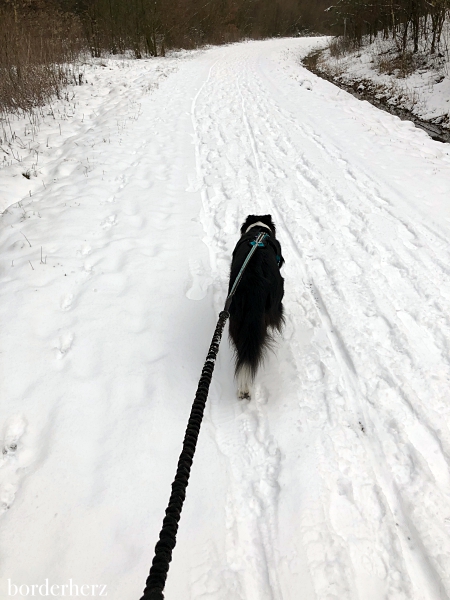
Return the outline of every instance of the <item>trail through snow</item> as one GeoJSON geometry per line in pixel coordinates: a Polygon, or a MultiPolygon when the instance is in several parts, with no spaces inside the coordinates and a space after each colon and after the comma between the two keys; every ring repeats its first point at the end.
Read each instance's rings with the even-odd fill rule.
{"type": "MultiPolygon", "coordinates": [[[[97,76],[98,98],[83,92],[84,112],[72,120],[70,132],[46,152],[40,169],[46,183],[28,196],[12,184],[21,196],[3,212],[0,234],[2,358],[0,501],[1,506],[0,575],[3,597],[8,597],[8,584],[106,584],[110,599],[140,598],[165,509],[186,423],[204,357],[226,294],[230,257],[246,214],[273,214],[284,255],[286,327],[258,378],[255,398],[249,402],[236,400],[231,351],[225,338],[220,349],[166,589],[166,599],[239,600],[444,600],[450,598],[450,410],[448,399],[450,376],[450,150],[413,126],[358,100],[301,68],[299,58],[318,42],[313,39],[282,39],[232,45],[160,60],[136,62],[125,72],[97,76]]],[[[6,168],[0,174],[3,188],[15,180],[6,168]]]]}

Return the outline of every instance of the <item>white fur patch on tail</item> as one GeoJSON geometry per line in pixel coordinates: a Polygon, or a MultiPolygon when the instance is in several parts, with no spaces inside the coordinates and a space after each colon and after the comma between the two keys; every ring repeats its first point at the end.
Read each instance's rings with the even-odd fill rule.
{"type": "Polygon", "coordinates": [[[236,374],[237,386],[238,387],[237,392],[239,398],[242,399],[251,397],[252,386],[254,377],[253,376],[250,369],[247,365],[241,366],[236,374]]]}

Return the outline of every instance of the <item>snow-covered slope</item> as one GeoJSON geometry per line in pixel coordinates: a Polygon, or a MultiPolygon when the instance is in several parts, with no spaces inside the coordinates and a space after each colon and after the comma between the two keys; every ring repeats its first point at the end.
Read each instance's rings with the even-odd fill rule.
{"type": "Polygon", "coordinates": [[[388,111],[403,110],[424,122],[431,125],[430,132],[434,130],[448,140],[446,136],[450,130],[450,56],[448,50],[448,45],[450,38],[450,22],[442,33],[441,52],[431,55],[425,41],[421,41],[421,51],[414,55],[412,41],[403,59],[395,40],[377,38],[371,43],[365,38],[362,46],[353,50],[349,50],[334,58],[328,48],[321,54],[316,66],[317,69],[340,85],[348,86],[358,93],[385,107],[388,111]]]}
{"type": "MultiPolygon", "coordinates": [[[[287,324],[274,354],[269,356],[251,402],[236,400],[230,347],[224,338],[217,363],[166,590],[166,600],[332,600],[441,600],[450,597],[450,509],[449,304],[450,156],[448,146],[431,141],[425,133],[313,76],[297,62],[317,42],[312,39],[284,39],[238,44],[171,58],[165,63],[137,62],[123,75],[97,74],[98,97],[85,94],[69,135],[47,151],[39,166],[45,184],[23,192],[3,215],[1,229],[1,424],[5,445],[0,470],[1,517],[0,563],[1,597],[8,597],[9,585],[106,585],[109,599],[139,598],[150,566],[195,389],[218,314],[225,299],[230,258],[241,223],[248,213],[272,213],[284,252],[287,324]]],[[[6,168],[1,173],[3,187],[15,183],[6,168]]]]}

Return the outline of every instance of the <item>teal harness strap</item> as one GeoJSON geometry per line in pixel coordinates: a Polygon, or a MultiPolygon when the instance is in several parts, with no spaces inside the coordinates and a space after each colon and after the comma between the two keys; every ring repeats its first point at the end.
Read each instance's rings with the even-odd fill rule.
{"type": "MultiPolygon", "coordinates": [[[[250,246],[254,246],[257,244],[259,248],[260,247],[266,247],[267,244],[263,241],[256,243],[258,242],[255,240],[249,242],[250,246]]],[[[278,267],[280,267],[281,260],[281,256],[277,254],[276,255],[276,259],[278,267]]],[[[269,234],[265,234],[266,236],[269,234]]]]}

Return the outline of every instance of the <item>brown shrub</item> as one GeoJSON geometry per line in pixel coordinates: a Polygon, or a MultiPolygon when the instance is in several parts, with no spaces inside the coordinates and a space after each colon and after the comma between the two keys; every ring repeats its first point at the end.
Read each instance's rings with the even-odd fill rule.
{"type": "Polygon", "coordinates": [[[384,54],[377,56],[375,65],[379,73],[384,73],[390,75],[394,75],[400,78],[405,78],[414,72],[417,67],[417,61],[415,55],[411,52],[406,51],[393,54],[395,55],[384,54]]]}
{"type": "Polygon", "coordinates": [[[349,37],[338,36],[333,38],[330,42],[328,48],[331,56],[335,58],[339,58],[354,51],[355,49],[359,47],[359,43],[356,40],[349,37]]]}
{"type": "Polygon", "coordinates": [[[63,87],[73,76],[73,65],[83,45],[80,27],[75,16],[62,13],[49,5],[37,3],[29,4],[15,2],[13,5],[7,2],[0,7],[0,81],[0,114],[24,111],[29,112],[47,102],[54,96],[60,96],[63,87]]]}

